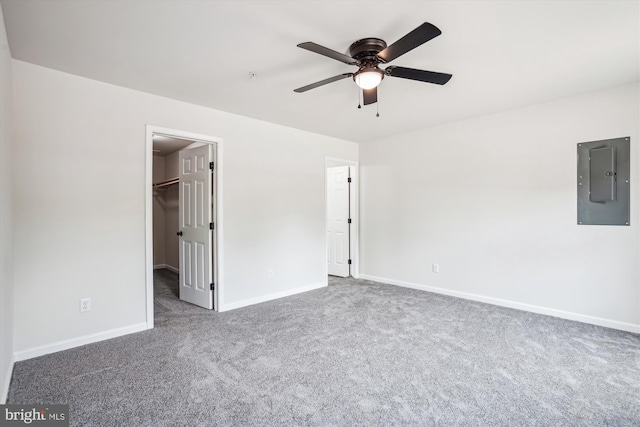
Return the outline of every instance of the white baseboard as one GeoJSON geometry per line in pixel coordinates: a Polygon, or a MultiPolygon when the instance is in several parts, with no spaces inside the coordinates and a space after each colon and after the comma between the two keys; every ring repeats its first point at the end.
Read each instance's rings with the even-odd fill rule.
{"type": "Polygon", "coordinates": [[[142,331],[149,329],[148,324],[146,322],[109,330],[66,340],[61,341],[20,351],[14,352],[14,359],[16,362],[33,358],[52,353],[73,348],[92,343],[109,339],[142,331]]]}
{"type": "Polygon", "coordinates": [[[277,299],[301,293],[317,289],[328,286],[328,282],[323,282],[296,288],[281,292],[254,298],[226,304],[222,304],[218,311],[227,311],[260,303],[277,299]]]}
{"type": "Polygon", "coordinates": [[[476,301],[509,308],[571,320],[635,333],[640,333],[640,325],[586,315],[560,310],[502,299],[475,294],[413,283],[364,274],[359,274],[361,279],[420,290],[476,301]]]}
{"type": "Polygon", "coordinates": [[[159,265],[154,265],[153,268],[154,270],[159,269],[167,269],[174,272],[179,274],[179,269],[174,267],[167,264],[157,264],[159,265]]]}
{"type": "Polygon", "coordinates": [[[15,360],[15,356],[12,356],[6,373],[4,377],[2,378],[2,382],[0,392],[0,404],[5,404],[8,396],[8,392],[12,376],[15,360]]]}

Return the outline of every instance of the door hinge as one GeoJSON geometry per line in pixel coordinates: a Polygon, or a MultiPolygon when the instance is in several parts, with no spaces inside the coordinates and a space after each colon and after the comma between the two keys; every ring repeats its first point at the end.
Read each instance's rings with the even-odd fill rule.
{"type": "Polygon", "coordinates": [[[348,177],[348,183],[351,183],[352,181],[351,177],[348,177]]]}
{"type": "Polygon", "coordinates": [[[350,258],[348,261],[349,266],[350,265],[352,264],[352,260],[350,258]]]}
{"type": "Polygon", "coordinates": [[[215,225],[212,221],[209,226],[210,230],[214,230],[215,226],[215,225]]]}
{"type": "Polygon", "coordinates": [[[351,218],[348,219],[348,224],[351,224],[352,222],[351,218]]]}
{"type": "Polygon", "coordinates": [[[212,283],[210,285],[210,290],[214,290],[215,289],[215,285],[216,284],[212,283]]]}
{"type": "Polygon", "coordinates": [[[209,164],[209,166],[210,170],[214,170],[214,163],[212,160],[209,164]]]}

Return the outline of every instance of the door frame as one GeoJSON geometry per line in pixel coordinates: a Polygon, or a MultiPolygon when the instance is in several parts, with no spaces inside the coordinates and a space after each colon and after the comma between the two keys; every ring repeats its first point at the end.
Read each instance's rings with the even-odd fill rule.
{"type": "Polygon", "coordinates": [[[153,171],[153,135],[159,135],[183,139],[214,145],[216,161],[215,168],[215,211],[213,212],[216,231],[213,239],[214,261],[214,310],[219,311],[223,307],[224,283],[223,255],[224,249],[223,193],[223,139],[206,135],[180,130],[151,125],[147,124],[145,134],[146,143],[145,148],[145,257],[145,291],[147,328],[151,329],[154,325],[153,278],[153,171]]]}
{"type": "MultiPolygon", "coordinates": [[[[352,221],[349,234],[350,258],[352,262],[350,269],[350,273],[354,278],[358,279],[360,275],[359,262],[359,161],[330,157],[325,157],[325,178],[324,182],[325,214],[324,229],[325,227],[325,255],[328,251],[326,235],[327,237],[327,225],[327,168],[335,166],[349,166],[351,180],[349,207],[352,221]]],[[[328,268],[327,261],[325,258],[325,275],[328,276],[328,268]]]]}

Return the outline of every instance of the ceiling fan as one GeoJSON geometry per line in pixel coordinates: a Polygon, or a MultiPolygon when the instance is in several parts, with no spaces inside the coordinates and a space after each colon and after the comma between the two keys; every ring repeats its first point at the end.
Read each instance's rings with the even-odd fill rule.
{"type": "Polygon", "coordinates": [[[299,43],[298,47],[320,54],[347,64],[357,66],[359,70],[354,73],[345,73],[332,77],[295,89],[294,92],[301,93],[340,80],[351,77],[358,86],[363,89],[363,97],[364,105],[372,104],[377,102],[377,87],[385,76],[396,77],[443,85],[451,79],[451,74],[428,71],[395,66],[389,66],[381,70],[378,65],[390,62],[441,34],[440,30],[432,24],[426,22],[421,25],[394,43],[388,46],[384,40],[377,38],[366,38],[353,42],[349,48],[349,56],[311,42],[299,43]]]}

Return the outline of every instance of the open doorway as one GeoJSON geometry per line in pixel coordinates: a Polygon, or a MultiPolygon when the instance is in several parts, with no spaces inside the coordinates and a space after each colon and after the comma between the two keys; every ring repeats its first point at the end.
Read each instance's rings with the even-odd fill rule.
{"type": "Polygon", "coordinates": [[[358,163],[354,161],[327,157],[325,161],[325,208],[327,259],[327,275],[359,278],[359,256],[358,227],[359,223],[358,188],[358,163]]]}
{"type": "Polygon", "coordinates": [[[154,315],[154,271],[162,290],[157,297],[172,298],[174,304],[179,300],[217,311],[221,310],[222,280],[221,264],[222,204],[222,141],[216,138],[187,132],[151,126],[147,126],[146,223],[146,304],[148,328],[153,327],[154,315]]]}
{"type": "Polygon", "coordinates": [[[153,138],[153,183],[152,187],[153,193],[153,270],[166,269],[175,273],[179,273],[178,237],[176,233],[178,226],[178,211],[179,199],[178,176],[179,151],[193,144],[194,141],[165,136],[155,134],[153,138]]]}

